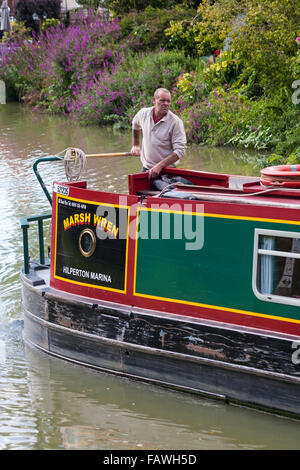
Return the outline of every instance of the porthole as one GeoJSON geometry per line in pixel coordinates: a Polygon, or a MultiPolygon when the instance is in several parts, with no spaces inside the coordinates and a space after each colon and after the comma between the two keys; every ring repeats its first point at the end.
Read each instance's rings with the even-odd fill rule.
{"type": "Polygon", "coordinates": [[[85,257],[89,257],[94,253],[96,246],[96,237],[94,233],[91,229],[84,229],[81,233],[79,239],[79,247],[81,254],[85,257]]]}

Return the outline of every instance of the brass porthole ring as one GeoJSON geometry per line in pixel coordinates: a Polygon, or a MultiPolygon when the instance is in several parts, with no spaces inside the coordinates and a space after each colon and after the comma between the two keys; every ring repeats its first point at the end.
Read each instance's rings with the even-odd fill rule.
{"type": "Polygon", "coordinates": [[[85,257],[89,257],[94,253],[96,246],[96,237],[93,231],[92,230],[87,228],[82,231],[79,238],[79,247],[81,254],[85,257]]]}

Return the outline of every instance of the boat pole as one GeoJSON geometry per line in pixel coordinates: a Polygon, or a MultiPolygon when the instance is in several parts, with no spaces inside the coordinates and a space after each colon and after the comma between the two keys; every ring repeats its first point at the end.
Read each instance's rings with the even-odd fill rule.
{"type": "Polygon", "coordinates": [[[89,158],[102,158],[109,157],[107,158],[114,157],[131,156],[133,155],[129,152],[117,152],[115,153],[110,153],[92,154],[86,154],[86,157],[89,158]]]}

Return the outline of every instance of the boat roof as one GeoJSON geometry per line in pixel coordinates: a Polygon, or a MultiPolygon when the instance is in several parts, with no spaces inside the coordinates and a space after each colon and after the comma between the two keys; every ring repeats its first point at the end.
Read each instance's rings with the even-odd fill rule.
{"type": "Polygon", "coordinates": [[[146,197],[164,197],[175,199],[194,199],[196,200],[261,205],[292,208],[300,208],[300,188],[291,188],[279,186],[264,186],[259,177],[253,176],[234,175],[199,171],[176,168],[167,168],[163,178],[167,184],[169,178],[170,185],[166,184],[164,189],[157,190],[153,181],[149,180],[147,172],[131,175],[129,175],[129,193],[146,197]],[[186,184],[180,180],[187,181],[186,184]]]}

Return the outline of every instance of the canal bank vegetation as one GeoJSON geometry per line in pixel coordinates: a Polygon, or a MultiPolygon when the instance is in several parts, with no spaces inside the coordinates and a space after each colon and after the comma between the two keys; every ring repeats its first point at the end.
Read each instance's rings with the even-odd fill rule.
{"type": "MultiPolygon", "coordinates": [[[[1,60],[0,78],[5,80],[14,90],[19,100],[52,113],[66,114],[84,124],[111,124],[118,128],[129,128],[132,117],[140,107],[151,105],[152,91],[160,85],[171,89],[173,110],[183,118],[189,141],[212,146],[227,145],[259,150],[265,153],[257,165],[276,164],[285,162],[300,163],[300,5],[298,0],[228,0],[204,1],[182,0],[180,4],[175,0],[152,1],[134,0],[105,0],[106,11],[100,14],[91,9],[87,15],[79,12],[75,13],[69,26],[50,18],[43,24],[39,36],[30,37],[30,29],[18,21],[11,33],[5,35],[2,41],[6,51],[1,60]]],[[[81,0],[89,6],[98,7],[98,0],[81,0]]]]}

